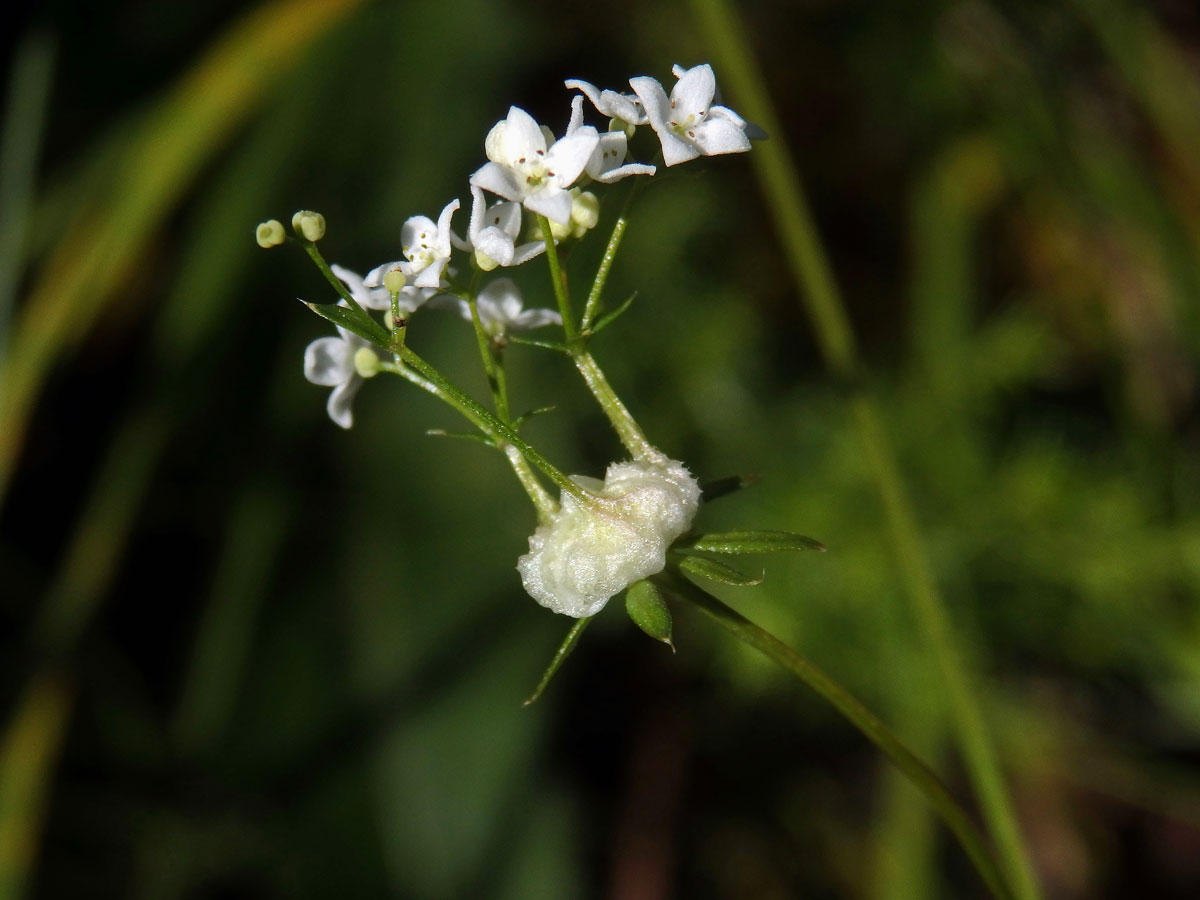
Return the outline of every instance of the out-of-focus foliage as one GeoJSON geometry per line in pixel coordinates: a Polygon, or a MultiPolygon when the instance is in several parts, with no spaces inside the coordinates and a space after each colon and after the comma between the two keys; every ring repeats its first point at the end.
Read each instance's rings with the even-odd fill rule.
{"type": "MultiPolygon", "coordinates": [[[[51,2],[41,23],[58,43],[53,88],[4,357],[46,354],[25,418],[6,427],[13,467],[0,513],[0,599],[4,733],[0,746],[0,897],[874,897],[978,896],[982,889],[911,791],[828,709],[694,618],[676,610],[673,657],[610,605],[537,705],[520,707],[568,624],[524,596],[513,566],[534,523],[529,506],[498,456],[424,431],[460,427],[441,406],[396,380],[376,379],[357,398],[353,431],[335,429],[299,367],[304,344],[328,330],[292,298],[333,299],[300,254],[256,248],[254,224],[305,207],[326,215],[325,255],[358,272],[395,257],[401,222],[466,194],[488,128],[515,102],[558,130],[569,116],[568,76],[607,86],[711,58],[683,5],[660,2],[595,9],[477,0],[265,6],[246,21],[231,2],[193,9],[127,1],[100,18],[51,2]],[[185,90],[196,83],[242,84],[244,106],[185,90]],[[248,71],[211,55],[239,33],[248,71]],[[57,318],[21,329],[39,296],[57,318]]],[[[1196,896],[1200,882],[1200,437],[1196,398],[1200,275],[1200,16],[1186,4],[1077,0],[1063,4],[746,4],[743,10],[860,338],[957,632],[971,656],[1039,874],[1049,897],[1196,896]]],[[[661,175],[638,198],[608,292],[638,301],[596,341],[595,354],[654,442],[704,478],[755,473],[759,482],[701,511],[703,529],[778,528],[817,536],[831,552],[769,558],[764,584],[718,592],[858,692],[965,793],[944,720],[943,693],[908,613],[843,386],[825,376],[745,157],[725,157],[661,175]]],[[[510,382],[516,408],[557,407],[528,423],[527,436],[566,470],[598,474],[620,450],[583,390],[556,355],[513,345],[510,382]]],[[[429,313],[411,339],[445,371],[478,373],[470,334],[454,316],[429,313]]],[[[530,302],[552,305],[546,269],[534,262],[515,272],[530,302]]],[[[587,279],[603,246],[596,234],[566,261],[571,278],[587,279]]]]}

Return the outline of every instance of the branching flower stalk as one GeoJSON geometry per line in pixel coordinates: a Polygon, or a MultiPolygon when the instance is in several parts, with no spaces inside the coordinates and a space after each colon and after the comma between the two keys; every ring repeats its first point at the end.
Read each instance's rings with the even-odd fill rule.
{"type": "MultiPolygon", "coordinates": [[[[515,105],[488,133],[483,145],[487,161],[469,178],[472,203],[465,237],[451,227],[460,200],[447,202],[436,219],[412,215],[400,229],[400,259],[378,266],[365,276],[326,262],[317,245],[327,231],[323,216],[303,209],[292,217],[292,238],[277,219],[259,224],[255,237],[264,248],[297,241],[334,289],[338,302],[306,305],[337,328],[337,337],[321,337],[306,348],[304,371],[310,381],[333,389],[328,400],[329,417],[344,429],[352,426],[351,401],[365,381],[382,373],[399,376],[450,406],[476,429],[465,436],[501,453],[534,507],[537,525],[516,565],[524,588],[539,604],[576,619],[527,704],[541,695],[590,622],[614,596],[624,593],[626,611],[643,632],[673,647],[670,600],[695,606],[810,685],[888,755],[943,817],[996,898],[1012,894],[969,818],[932,772],[865,708],[825,674],[717,600],[701,583],[754,584],[761,580],[726,564],[723,556],[825,549],[817,541],[791,532],[753,530],[700,534],[692,527],[701,503],[701,485],[687,468],[652,444],[593,356],[589,345],[633,300],[606,311],[603,291],[624,235],[636,184],[613,227],[580,316],[576,318],[559,247],[584,238],[599,222],[600,199],[590,190],[630,177],[652,177],[659,166],[629,160],[631,141],[652,129],[659,145],[654,157],[670,167],[707,156],[748,151],[761,130],[714,101],[716,85],[711,66],[673,69],[677,82],[669,94],[653,77],[630,78],[631,94],[601,89],[573,79],[565,85],[578,91],[564,135],[559,138],[515,105]],[[520,435],[521,427],[537,410],[515,417],[504,368],[509,343],[545,348],[567,356],[612,426],[630,459],[611,462],[602,478],[565,474],[520,435]],[[409,331],[428,309],[454,309],[471,327],[490,395],[491,410],[471,396],[410,347],[409,331]],[[486,274],[523,265],[544,255],[556,309],[526,308],[518,285],[506,276],[485,281],[486,274]],[[605,133],[583,123],[584,97],[610,121],[605,133]],[[522,338],[516,333],[554,326],[561,329],[562,341],[522,338]],[[559,490],[555,499],[542,478],[559,490]]],[[[711,492],[710,500],[743,483],[739,480],[711,492]]]]}

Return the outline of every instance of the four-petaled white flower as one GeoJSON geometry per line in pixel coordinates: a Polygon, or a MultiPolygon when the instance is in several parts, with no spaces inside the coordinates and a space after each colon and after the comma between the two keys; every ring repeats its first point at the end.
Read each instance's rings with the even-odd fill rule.
{"type": "Polygon", "coordinates": [[[338,326],[339,337],[324,337],[311,342],[305,350],[304,363],[304,372],[306,379],[317,385],[333,388],[327,403],[327,411],[332,421],[344,429],[350,429],[352,422],[351,401],[363,383],[363,378],[356,363],[356,357],[363,348],[374,355],[375,349],[368,341],[338,326]]]}
{"type": "Polygon", "coordinates": [[[642,102],[651,126],[661,141],[665,165],[670,166],[704,155],[711,155],[748,151],[750,147],[745,120],[726,107],[713,104],[716,86],[711,66],[703,64],[686,70],[675,68],[679,79],[669,98],[657,79],[645,76],[631,78],[630,84],[642,102]]]}
{"type": "MultiPolygon", "coordinates": [[[[529,330],[552,324],[562,325],[560,312],[541,308],[523,310],[523,301],[518,286],[509,278],[498,278],[489,283],[477,296],[477,308],[481,324],[485,332],[495,340],[502,341],[509,332],[529,330]]],[[[456,305],[462,317],[469,322],[473,318],[467,301],[457,300],[456,305]]]]}
{"type": "Polygon", "coordinates": [[[498,265],[507,267],[519,265],[545,252],[545,241],[535,241],[517,245],[516,240],[520,234],[522,222],[522,205],[512,201],[500,201],[488,207],[480,187],[472,186],[471,190],[473,199],[467,239],[463,240],[452,234],[452,240],[459,249],[474,252],[477,264],[485,271],[490,271],[498,265]]]}
{"type": "Polygon", "coordinates": [[[672,542],[687,531],[699,507],[700,487],[682,463],[664,458],[610,464],[604,481],[577,475],[572,479],[594,496],[587,503],[563,491],[560,508],[529,537],[530,551],[519,559],[517,567],[526,590],[535,600],[553,611],[578,618],[596,615],[611,597],[633,583],[663,570],[666,551],[672,542]]]}
{"type": "Polygon", "coordinates": [[[581,91],[601,114],[632,126],[647,124],[648,120],[642,102],[636,94],[623,94],[610,90],[600,91],[591,83],[577,79],[568,79],[563,83],[567,88],[581,91]]]}
{"type": "MultiPolygon", "coordinates": [[[[653,175],[657,169],[651,165],[636,163],[623,164],[627,154],[627,136],[624,130],[612,130],[600,134],[597,145],[585,166],[586,173],[592,178],[603,183],[611,183],[628,176],[641,174],[653,175]]],[[[576,95],[572,102],[572,113],[566,132],[569,136],[582,128],[589,127],[583,125],[582,96],[576,95]]]]}
{"type": "Polygon", "coordinates": [[[399,268],[409,281],[409,287],[438,289],[451,252],[451,221],[453,214],[461,205],[456,198],[444,207],[436,224],[426,216],[413,216],[406,220],[401,230],[401,249],[406,259],[382,265],[373,270],[364,281],[368,287],[374,287],[382,284],[382,274],[392,268],[399,268]]]}
{"type": "Polygon", "coordinates": [[[470,183],[511,201],[520,202],[531,211],[564,225],[570,221],[571,199],[567,191],[583,171],[600,139],[594,127],[584,126],[556,141],[525,110],[512,106],[506,119],[493,126],[485,140],[485,151],[489,161],[471,176],[470,183]]]}

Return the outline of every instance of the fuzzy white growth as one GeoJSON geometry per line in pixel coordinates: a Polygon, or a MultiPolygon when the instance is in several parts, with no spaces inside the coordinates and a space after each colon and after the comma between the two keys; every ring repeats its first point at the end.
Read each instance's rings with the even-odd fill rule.
{"type": "Polygon", "coordinates": [[[586,504],[567,492],[562,495],[560,509],[549,521],[539,526],[529,540],[530,551],[519,559],[517,566],[528,594],[552,611],[579,618],[595,615],[609,599],[630,584],[663,570],[668,546],[688,530],[699,506],[700,487],[682,463],[662,457],[658,460],[614,463],[609,466],[604,481],[577,475],[572,479],[597,497],[586,504]]]}

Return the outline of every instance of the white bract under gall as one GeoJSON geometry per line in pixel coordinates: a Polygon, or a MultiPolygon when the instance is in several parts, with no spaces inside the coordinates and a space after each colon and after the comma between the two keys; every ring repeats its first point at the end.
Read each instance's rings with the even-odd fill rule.
{"type": "Polygon", "coordinates": [[[561,508],[529,538],[530,551],[519,559],[517,567],[527,592],[542,605],[558,613],[578,618],[596,615],[609,599],[631,584],[663,570],[669,545],[688,530],[699,507],[700,487],[681,462],[662,458],[658,460],[614,463],[609,466],[604,481],[577,475],[572,479],[596,496],[586,503],[566,492],[561,497],[561,508]]]}

